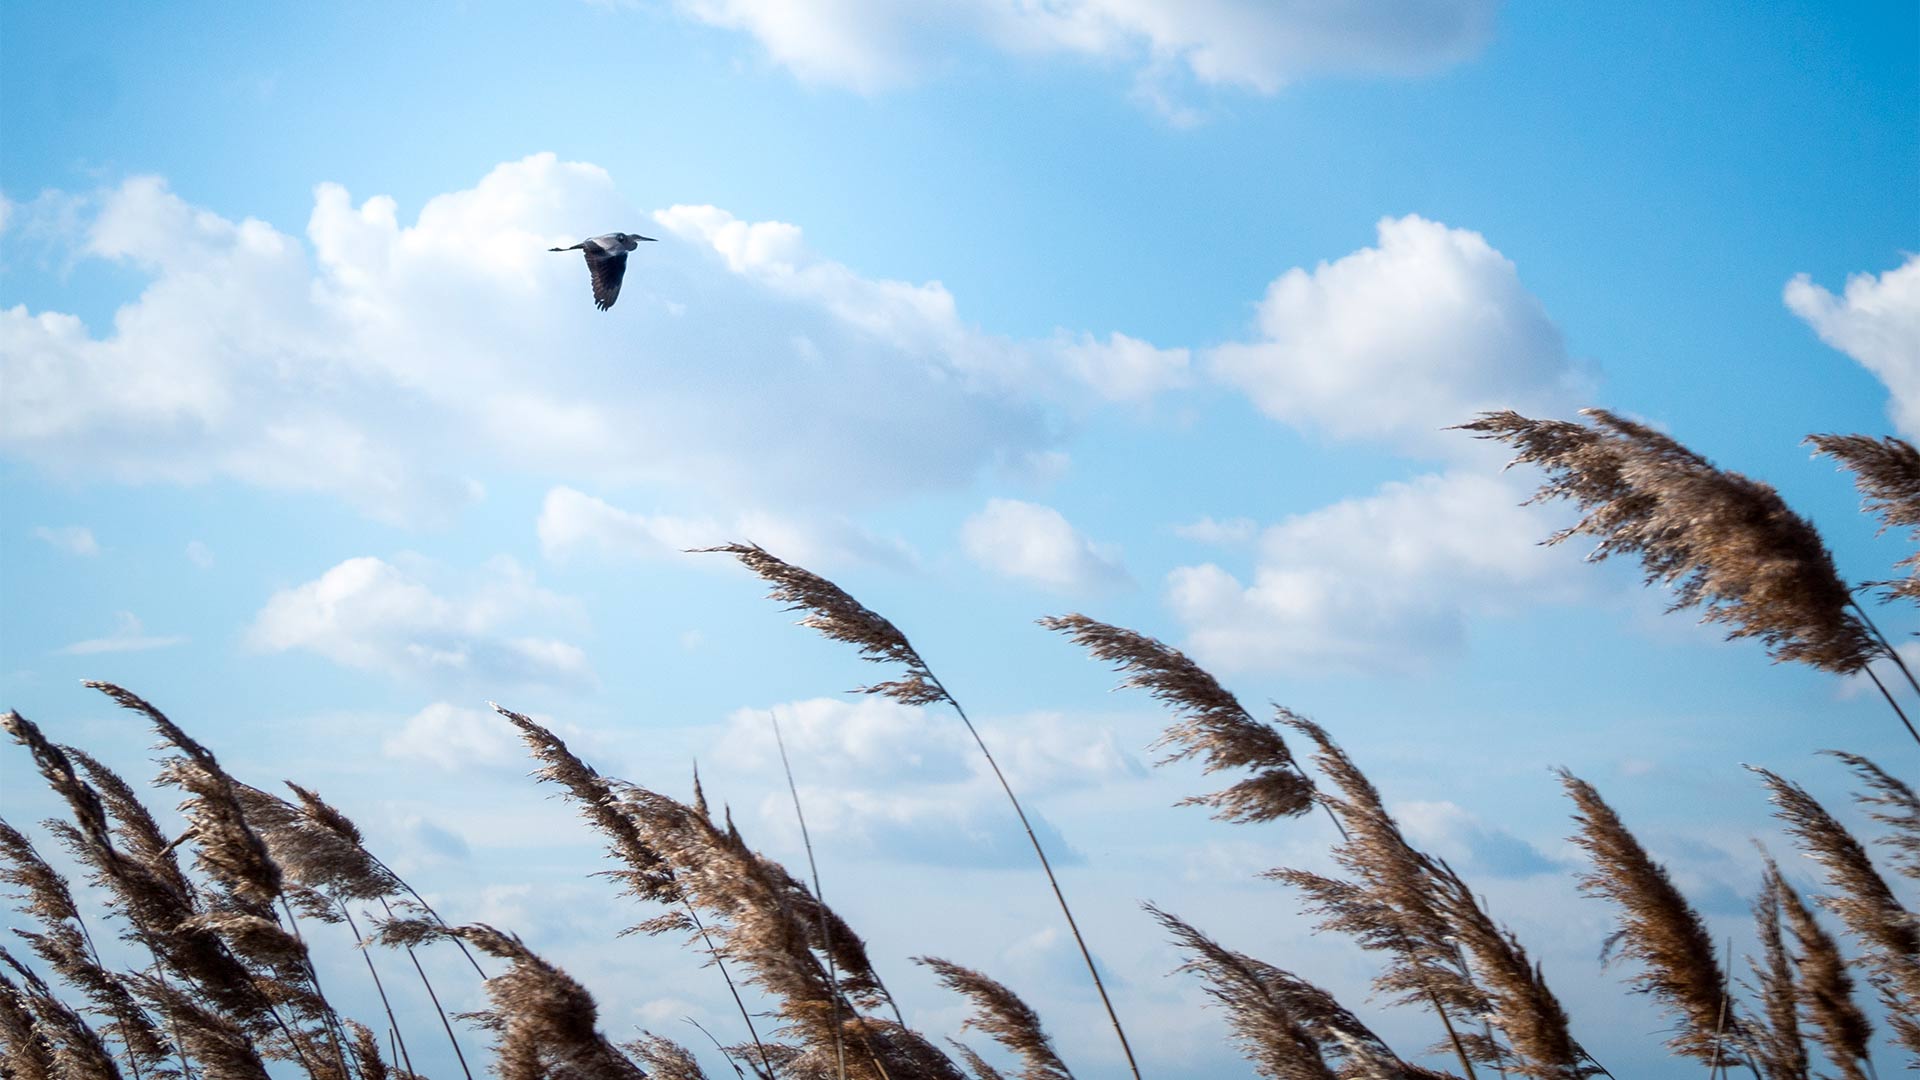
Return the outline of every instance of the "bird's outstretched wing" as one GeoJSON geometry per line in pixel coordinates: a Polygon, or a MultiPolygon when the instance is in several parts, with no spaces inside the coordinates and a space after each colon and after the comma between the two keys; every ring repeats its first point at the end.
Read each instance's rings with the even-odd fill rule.
{"type": "Polygon", "coordinates": [[[610,309],[618,297],[627,263],[627,253],[623,251],[609,252],[589,246],[585,251],[585,258],[591,275],[593,292],[596,307],[602,311],[610,309]]]}

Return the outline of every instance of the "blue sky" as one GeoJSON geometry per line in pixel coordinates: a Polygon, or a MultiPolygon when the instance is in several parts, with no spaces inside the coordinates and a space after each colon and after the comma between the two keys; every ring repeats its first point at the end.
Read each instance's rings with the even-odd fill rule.
{"type": "MultiPolygon", "coordinates": [[[[666,943],[603,944],[626,915],[594,880],[594,845],[526,780],[488,699],[554,719],[607,771],[676,791],[694,758],[768,851],[797,854],[760,716],[786,708],[829,888],[934,1028],[960,1016],[904,959],[928,951],[996,973],[1042,1008],[1083,1077],[1116,1069],[1010,820],[942,720],[835,697],[871,673],[783,618],[741,572],[677,548],[746,537],[831,575],[900,624],[1004,746],[1073,864],[1068,882],[1159,1076],[1216,1076],[1232,1056],[1135,902],[1147,898],[1359,1000],[1369,962],[1295,918],[1293,899],[1250,873],[1324,850],[1315,824],[1231,827],[1167,806],[1207,781],[1147,763],[1161,717],[1031,619],[1077,609],[1187,647],[1243,696],[1314,714],[1523,936],[1615,1072],[1662,1076],[1657,1015],[1594,962],[1608,912],[1575,896],[1555,764],[1593,780],[1733,935],[1759,878],[1747,836],[1773,834],[1749,761],[1844,798],[1827,745],[1910,764],[1879,702],[1671,616],[1629,571],[1532,544],[1561,519],[1516,506],[1530,479],[1443,426],[1500,404],[1558,416],[1595,404],[1649,419],[1725,465],[1769,480],[1821,526],[1849,578],[1881,578],[1911,547],[1858,515],[1851,485],[1798,443],[1809,432],[1920,433],[1920,18],[1909,4],[1355,3],[1328,15],[1250,2],[998,5],[661,0],[660,4],[12,5],[0,12],[0,483],[0,701],[142,776],[145,737],[77,682],[115,679],[160,703],[247,778],[318,784],[458,917],[504,920],[589,981],[616,1032],[726,1019],[724,996],[666,943]],[[579,262],[544,248],[617,228],[662,237],[635,255],[619,305],[594,312],[579,262]]],[[[0,758],[10,821],[47,812],[19,755],[0,758]]],[[[1411,1047],[1431,1038],[1416,1015],[1386,1013],[1381,1029],[1411,1047]]]]}

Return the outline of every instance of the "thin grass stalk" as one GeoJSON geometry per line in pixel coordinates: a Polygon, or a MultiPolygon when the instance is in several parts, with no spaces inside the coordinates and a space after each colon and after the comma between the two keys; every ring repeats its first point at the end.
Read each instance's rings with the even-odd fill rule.
{"type": "MultiPolygon", "coordinates": [[[[400,1037],[398,1024],[382,981],[372,960],[370,952],[364,948],[359,948],[389,1021],[390,1052],[409,1074],[414,1074],[415,1070],[405,1047],[404,1040],[400,1037]]],[[[364,941],[348,906],[337,898],[336,903],[357,943],[364,941]]]]}
{"type": "Polygon", "coordinates": [[[681,903],[702,939],[722,976],[731,996],[747,1027],[751,1039],[760,1054],[769,1080],[775,1075],[767,1049],[761,1041],[748,1011],[726,966],[722,954],[690,901],[682,896],[681,903]]]}
{"type": "Polygon", "coordinates": [[[1916,730],[1914,725],[1882,682],[1876,673],[1870,667],[1862,669],[1868,676],[1882,696],[1887,702],[1916,743],[1920,745],[1920,730],[1916,730]]]}
{"type": "MultiPolygon", "coordinates": [[[[731,1067],[738,1077],[744,1080],[744,1073],[734,1058],[712,1033],[691,1016],[682,1018],[685,1022],[691,1025],[708,1039],[721,1054],[724,1061],[731,1067]]],[[[772,1080],[770,1072],[766,1080],[772,1080]]]]}
{"type": "Polygon", "coordinates": [[[1466,1074],[1467,1080],[1477,1080],[1477,1076],[1469,1056],[1437,994],[1429,989],[1427,995],[1443,1025],[1451,1045],[1466,1074]]]}
{"type": "Polygon", "coordinates": [[[929,674],[928,678],[943,695],[959,717],[987,761],[1000,785],[1013,807],[1042,867],[1092,979],[1127,1060],[1129,1069],[1135,1080],[1140,1080],[1141,1075],[1127,1038],[1084,937],[1079,929],[1061,887],[1039,840],[1004,774],[963,708],[946,690],[936,677],[929,674]]]}
{"type": "Polygon", "coordinates": [[[305,967],[307,977],[324,1012],[322,1019],[339,1063],[343,1080],[350,1080],[353,1074],[347,1065],[338,1013],[330,1004],[321,986],[317,970],[307,949],[291,904],[283,891],[278,897],[289,921],[289,927],[294,938],[301,946],[301,963],[305,967]]]}
{"type": "MultiPolygon", "coordinates": [[[[1897,649],[1871,618],[1856,598],[1849,601],[1863,622],[1879,643],[1886,656],[1891,659],[1916,693],[1920,696],[1920,683],[1897,649]]],[[[1882,685],[1881,692],[1916,742],[1920,744],[1920,733],[1882,685]]],[[[1877,677],[1873,680],[1878,686],[1880,682],[1877,677]]],[[[1869,667],[1868,674],[1873,674],[1869,667]]]]}
{"type": "MultiPolygon", "coordinates": [[[[440,1019],[466,1080],[473,1080],[473,1076],[461,1050],[449,1019],[437,996],[425,971],[411,945],[406,945],[405,951],[416,970],[440,1019]]],[[[391,907],[383,896],[381,903],[390,920],[396,918],[391,907]]],[[[436,914],[435,921],[440,922],[436,914]]]]}
{"type": "Polygon", "coordinates": [[[805,610],[809,615],[799,623],[828,637],[854,645],[863,660],[898,663],[905,668],[905,678],[861,688],[861,692],[882,694],[909,706],[921,706],[944,700],[953,708],[992,770],[1027,835],[1082,956],[1135,1080],[1142,1077],[1123,1027],[1048,858],[1008,781],[962,706],[940,682],[902,632],[887,619],[863,605],[832,581],[773,556],[758,545],[734,543],[694,550],[732,555],[758,576],[774,585],[770,598],[789,604],[789,610],[805,610]]]}
{"type": "Polygon", "coordinates": [[[790,763],[776,713],[769,711],[769,716],[806,853],[815,897],[819,902],[818,920],[828,966],[829,983],[836,991],[830,997],[837,1074],[840,1080],[846,1080],[845,1050],[841,1032],[837,969],[831,946],[830,932],[818,868],[790,763]]]}
{"type": "MultiPolygon", "coordinates": [[[[442,928],[451,929],[451,927],[413,887],[390,868],[369,849],[365,854],[385,873],[406,890],[416,904],[442,928]]],[[[465,943],[456,937],[453,941],[483,981],[487,978],[486,974],[468,949],[465,943]]],[[[388,915],[393,914],[388,907],[388,915]]]]}

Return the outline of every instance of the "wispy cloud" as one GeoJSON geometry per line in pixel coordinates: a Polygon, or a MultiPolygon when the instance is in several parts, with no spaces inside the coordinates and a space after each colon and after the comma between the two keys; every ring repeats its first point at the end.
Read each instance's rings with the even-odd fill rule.
{"type": "MultiPolygon", "coordinates": [[[[1235,87],[1268,95],[1297,80],[1328,73],[1415,74],[1439,70],[1477,54],[1490,37],[1498,0],[1352,0],[1339,4],[1278,4],[1265,0],[1222,0],[1160,5],[1111,0],[1011,4],[996,0],[955,0],[937,5],[904,5],[891,0],[676,0],[680,10],[706,24],[749,33],[776,62],[804,80],[872,92],[916,80],[971,45],[983,44],[1018,55],[1058,55],[1136,63],[1146,84],[1160,87],[1176,69],[1199,85],[1235,87]]],[[[1174,107],[1156,102],[1163,113],[1174,107]]]]}
{"type": "Polygon", "coordinates": [[[63,552],[77,556],[90,557],[98,555],[100,548],[92,531],[85,526],[68,526],[60,527],[38,526],[33,529],[33,535],[38,539],[63,552]]]}
{"type": "Polygon", "coordinates": [[[113,632],[103,637],[78,641],[61,648],[57,652],[64,655],[88,655],[142,651],[168,647],[185,643],[188,639],[183,636],[161,636],[148,634],[139,618],[130,612],[122,611],[115,614],[117,625],[113,632]]]}

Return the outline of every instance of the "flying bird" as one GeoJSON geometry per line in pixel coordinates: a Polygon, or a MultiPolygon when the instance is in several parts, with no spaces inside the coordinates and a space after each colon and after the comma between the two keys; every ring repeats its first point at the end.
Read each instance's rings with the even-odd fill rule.
{"type": "Polygon", "coordinates": [[[639,242],[656,240],[639,234],[615,233],[591,238],[567,247],[553,247],[550,251],[582,250],[591,276],[593,294],[596,308],[607,311],[615,303],[620,290],[627,262],[627,254],[637,248],[639,242]]]}

